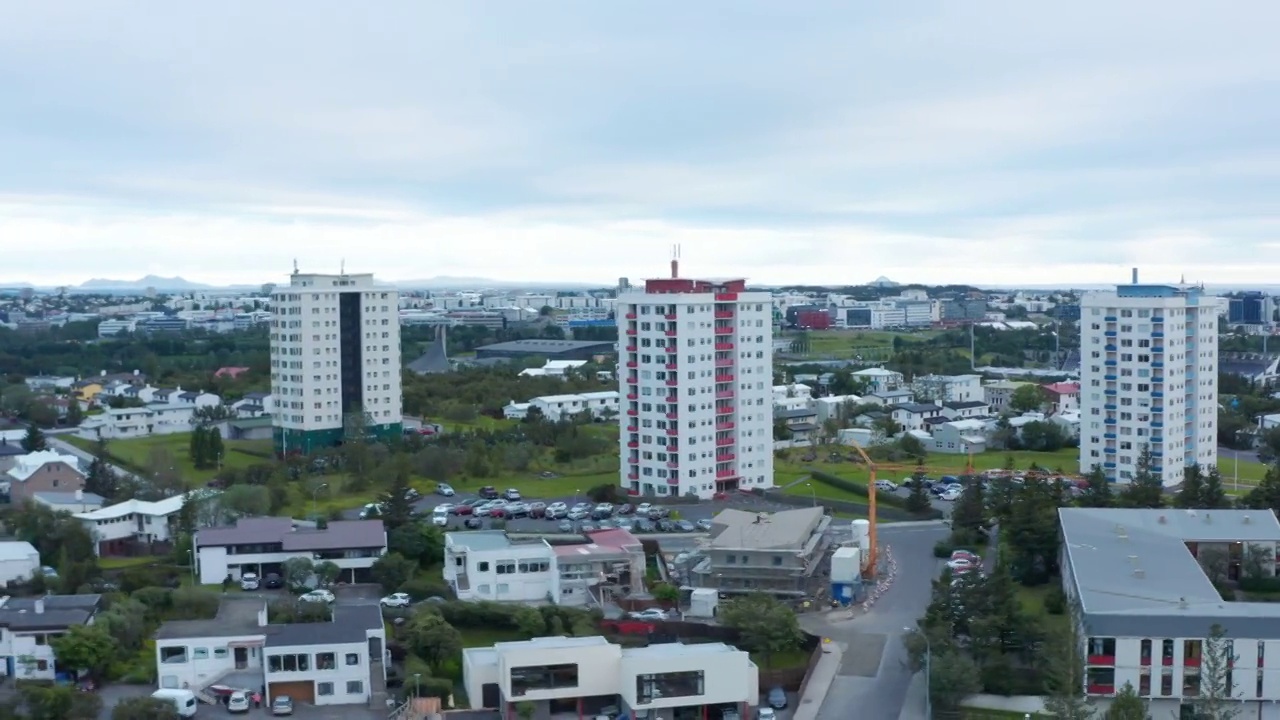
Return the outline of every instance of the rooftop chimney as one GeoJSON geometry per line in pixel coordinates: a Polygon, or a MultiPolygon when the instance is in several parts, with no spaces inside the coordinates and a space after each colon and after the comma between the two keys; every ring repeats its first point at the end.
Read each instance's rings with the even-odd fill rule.
{"type": "Polygon", "coordinates": [[[678,271],[680,251],[680,245],[674,245],[672,250],[671,271],[671,278],[676,280],[679,276],[678,271]]]}
{"type": "Polygon", "coordinates": [[[1132,270],[1132,284],[1137,285],[1139,282],[1138,268],[1134,267],[1132,270]]]}
{"type": "Polygon", "coordinates": [[[34,605],[34,612],[38,614],[44,613],[45,606],[44,605],[44,599],[40,598],[35,600],[34,605]]]}
{"type": "Polygon", "coordinates": [[[1145,577],[1145,571],[1141,569],[1135,569],[1132,573],[1133,577],[1141,579],[1141,578],[1145,577]]]}
{"type": "Polygon", "coordinates": [[[77,489],[74,493],[74,499],[77,501],[82,501],[84,498],[84,493],[83,489],[77,489]]]}

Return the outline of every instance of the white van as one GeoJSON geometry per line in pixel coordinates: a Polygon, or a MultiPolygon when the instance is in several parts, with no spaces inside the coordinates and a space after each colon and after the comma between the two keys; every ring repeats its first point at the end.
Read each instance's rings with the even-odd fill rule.
{"type": "Polygon", "coordinates": [[[179,716],[186,718],[195,717],[198,707],[198,701],[193,691],[182,689],[159,689],[152,694],[151,698],[172,702],[176,708],[179,716]]]}
{"type": "Polygon", "coordinates": [[[450,512],[448,508],[436,508],[433,512],[432,521],[435,526],[440,527],[444,527],[448,526],[450,519],[450,512]]]}

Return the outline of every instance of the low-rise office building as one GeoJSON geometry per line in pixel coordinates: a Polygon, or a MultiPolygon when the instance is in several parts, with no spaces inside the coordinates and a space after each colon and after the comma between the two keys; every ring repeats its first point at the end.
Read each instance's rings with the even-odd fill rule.
{"type": "Polygon", "coordinates": [[[825,533],[831,521],[821,506],[770,513],[755,513],[734,509],[723,510],[712,519],[711,540],[704,557],[692,570],[691,579],[695,587],[709,588],[728,593],[762,592],[782,596],[799,596],[808,594],[830,543],[825,533]]]}
{"type": "Polygon", "coordinates": [[[374,708],[385,702],[386,674],[386,634],[379,606],[345,605],[334,607],[332,620],[324,623],[268,624],[266,602],[257,599],[225,598],[215,619],[167,622],[156,633],[156,670],[160,689],[187,689],[201,695],[214,684],[249,690],[267,689],[266,705],[278,695],[287,695],[296,702],[318,705],[366,705],[374,708]]]}
{"type": "Polygon", "coordinates": [[[1275,576],[1280,524],[1270,510],[1059,509],[1062,535],[1061,563],[1063,588],[1082,640],[1085,692],[1104,704],[1128,683],[1149,702],[1148,713],[1153,717],[1183,714],[1204,692],[1202,669],[1212,626],[1222,627],[1234,658],[1229,674],[1229,693],[1240,717],[1272,719],[1280,717],[1280,608],[1274,603],[1224,601],[1215,584],[1227,585],[1245,575],[1275,576]]]}
{"type": "Polygon", "coordinates": [[[746,652],[722,643],[687,645],[675,643],[625,649],[601,637],[548,637],[519,642],[496,643],[492,648],[470,648],[463,650],[463,683],[473,708],[497,708],[506,720],[514,719],[516,704],[533,703],[533,720],[545,720],[558,716],[588,717],[608,713],[659,720],[670,720],[678,716],[718,720],[728,711],[742,718],[753,717],[759,693],[759,671],[746,652]]]}
{"type": "Polygon", "coordinates": [[[194,538],[201,584],[218,584],[228,577],[237,582],[245,571],[263,576],[272,573],[280,574],[285,561],[298,556],[316,562],[331,561],[343,570],[339,582],[369,582],[369,569],[386,552],[387,542],[386,532],[381,520],[332,521],[323,529],[297,525],[291,518],[264,517],[260,518],[241,518],[234,526],[200,529],[194,538]]]}

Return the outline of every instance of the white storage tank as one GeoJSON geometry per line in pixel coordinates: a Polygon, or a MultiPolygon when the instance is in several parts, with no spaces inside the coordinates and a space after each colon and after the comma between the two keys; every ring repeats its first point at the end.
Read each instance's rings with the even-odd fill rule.
{"type": "Polygon", "coordinates": [[[718,610],[719,594],[715,589],[698,588],[692,591],[689,611],[684,614],[688,617],[703,618],[714,618],[718,610]]]}
{"type": "Polygon", "coordinates": [[[834,553],[831,560],[831,581],[836,582],[851,582],[861,575],[861,550],[856,547],[840,547],[834,553]]]}
{"type": "Polygon", "coordinates": [[[853,543],[865,554],[869,552],[870,548],[870,524],[868,520],[862,519],[857,519],[852,521],[852,535],[853,543]]]}

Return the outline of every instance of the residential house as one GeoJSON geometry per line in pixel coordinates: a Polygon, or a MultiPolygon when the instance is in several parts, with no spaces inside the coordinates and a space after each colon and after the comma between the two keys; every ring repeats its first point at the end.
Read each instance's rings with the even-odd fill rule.
{"type": "Polygon", "coordinates": [[[11,583],[19,583],[29,580],[42,569],[42,565],[39,553],[31,543],[23,541],[6,541],[0,543],[0,586],[6,586],[11,583]]]}
{"type": "Polygon", "coordinates": [[[943,416],[943,406],[929,403],[905,403],[888,406],[891,418],[907,432],[924,430],[928,419],[943,416]]]}
{"type": "Polygon", "coordinates": [[[770,513],[757,513],[734,509],[723,510],[712,519],[711,539],[704,558],[691,571],[693,586],[715,589],[722,593],[743,593],[760,592],[789,597],[803,596],[810,592],[815,573],[821,565],[830,540],[824,533],[832,521],[821,506],[770,513]]]}
{"type": "Polygon", "coordinates": [[[527,418],[529,410],[533,407],[532,403],[519,403],[512,401],[503,407],[504,419],[522,420],[527,418]]]}
{"type": "Polygon", "coordinates": [[[547,360],[541,368],[528,368],[521,371],[518,375],[528,377],[557,377],[565,380],[571,375],[573,370],[583,367],[589,363],[585,360],[547,360]]]}
{"type": "Polygon", "coordinates": [[[942,403],[942,416],[949,420],[984,417],[990,415],[990,408],[984,400],[974,400],[972,401],[951,401],[942,403]]]}
{"type": "Polygon", "coordinates": [[[558,589],[555,604],[570,606],[605,606],[611,603],[614,595],[631,596],[645,593],[646,557],[640,541],[629,532],[622,529],[606,529],[586,533],[587,543],[553,545],[558,589]]]}
{"type": "Polygon", "coordinates": [[[1059,382],[1040,386],[1045,395],[1049,414],[1053,415],[1066,412],[1078,412],[1080,408],[1079,398],[1080,394],[1080,384],[1076,382],[1059,382]]]}
{"type": "Polygon", "coordinates": [[[25,378],[24,383],[32,392],[65,392],[70,391],[76,382],[76,378],[68,376],[34,376],[25,378]]]}
{"type": "Polygon", "coordinates": [[[273,418],[267,415],[257,417],[226,421],[220,424],[222,434],[225,439],[234,440],[271,440],[273,436],[273,418]]]}
{"type": "Polygon", "coordinates": [[[94,380],[83,380],[75,383],[72,388],[72,395],[80,402],[84,404],[92,404],[104,390],[104,383],[94,380]]]}
{"type": "Polygon", "coordinates": [[[79,461],[74,456],[61,454],[51,449],[27,454],[18,458],[14,466],[5,475],[0,483],[7,483],[10,500],[15,505],[30,501],[37,492],[73,492],[84,489],[85,475],[79,470],[79,461]]]}
{"type": "Polygon", "coordinates": [[[992,412],[1001,413],[1009,409],[1010,404],[1013,394],[1018,388],[1032,383],[1007,380],[999,380],[986,383],[983,387],[983,398],[990,408],[992,412]]]}
{"type": "Polygon", "coordinates": [[[904,383],[904,379],[901,373],[883,368],[868,368],[851,373],[853,377],[866,383],[869,394],[884,393],[899,389],[904,383]]]}
{"type": "Polygon", "coordinates": [[[830,396],[817,398],[813,402],[813,406],[817,414],[819,424],[828,420],[845,420],[852,421],[853,418],[848,416],[848,410],[862,403],[862,398],[856,395],[844,395],[842,396],[830,396]]]}
{"type": "Polygon", "coordinates": [[[775,411],[782,410],[810,409],[812,405],[812,391],[809,386],[796,383],[788,385],[773,386],[773,404],[775,411]]]}
{"type": "Polygon", "coordinates": [[[555,553],[545,539],[512,540],[502,530],[445,533],[443,577],[458,599],[466,601],[487,600],[522,602],[544,602],[557,600],[555,553]]]}
{"type": "Polygon", "coordinates": [[[864,396],[865,403],[887,406],[914,402],[914,394],[911,390],[905,389],[897,389],[899,390],[883,391],[864,396]]]}
{"type": "Polygon", "coordinates": [[[1222,353],[1219,362],[1219,373],[1238,376],[1258,386],[1274,385],[1280,374],[1280,355],[1267,355],[1252,353],[1222,353]]]}
{"type": "MultiPolygon", "coordinates": [[[[144,407],[118,408],[106,409],[101,414],[86,417],[77,430],[77,435],[89,439],[123,439],[156,435],[190,432],[192,428],[192,420],[196,406],[191,404],[152,404],[144,407]]],[[[157,398],[164,391],[156,391],[157,398]]]]}
{"type": "Polygon", "coordinates": [[[619,395],[617,391],[600,391],[578,394],[567,394],[535,397],[527,403],[517,403],[513,401],[504,408],[504,416],[510,419],[524,419],[530,410],[536,408],[545,419],[552,421],[566,420],[583,413],[589,413],[595,419],[604,419],[617,417],[619,407],[619,395]]]}
{"type": "Polygon", "coordinates": [[[77,513],[94,511],[102,507],[105,503],[105,498],[94,493],[78,490],[70,492],[35,492],[31,499],[35,504],[44,506],[56,512],[77,513]]]}
{"type": "Polygon", "coordinates": [[[155,638],[158,686],[163,689],[187,689],[207,697],[206,689],[215,684],[247,688],[266,687],[265,707],[279,695],[287,695],[299,704],[385,706],[386,677],[386,630],[378,605],[337,605],[329,622],[293,624],[268,624],[267,605],[261,599],[224,597],[215,619],[166,622],[157,630],[155,638]]]}
{"type": "Polygon", "coordinates": [[[816,410],[806,407],[801,407],[792,409],[775,409],[774,414],[775,423],[781,423],[790,434],[789,440],[794,445],[803,445],[816,439],[816,435],[819,428],[816,410]]]}
{"type": "Polygon", "coordinates": [[[173,404],[176,405],[178,401],[178,397],[182,391],[176,388],[159,388],[152,391],[152,399],[150,402],[167,405],[173,404]]]}
{"type": "Polygon", "coordinates": [[[50,640],[66,633],[73,627],[91,624],[101,602],[101,595],[87,595],[48,595],[37,598],[16,598],[6,596],[0,599],[0,656],[3,660],[3,671],[9,677],[25,680],[54,680],[58,672],[73,673],[82,669],[59,666],[50,640]]]}
{"type": "Polygon", "coordinates": [[[1018,437],[1021,437],[1022,429],[1027,425],[1034,422],[1047,422],[1048,416],[1041,412],[1029,412],[1016,417],[1009,418],[1008,422],[1010,426],[1015,432],[1018,437]]]}
{"type": "Polygon", "coordinates": [[[952,402],[985,401],[981,375],[966,374],[964,375],[928,375],[917,377],[912,384],[916,399],[921,402],[930,401],[939,403],[952,402]]]}
{"type": "Polygon", "coordinates": [[[722,643],[689,644],[665,643],[627,649],[597,635],[593,637],[541,637],[525,641],[496,643],[493,647],[464,648],[462,663],[463,685],[472,708],[495,708],[505,720],[516,718],[516,706],[528,704],[532,711],[531,720],[549,720],[555,717],[596,717],[617,712],[620,716],[660,719],[685,718],[755,717],[759,694],[759,671],[746,652],[722,643]]]}
{"type": "Polygon", "coordinates": [[[274,411],[274,404],[270,393],[258,392],[246,393],[240,400],[230,403],[230,408],[236,413],[237,418],[253,418],[271,415],[274,411]]]}
{"type": "Polygon", "coordinates": [[[177,394],[176,401],[171,399],[172,404],[180,406],[188,406],[195,408],[212,407],[221,405],[222,401],[219,395],[202,391],[182,391],[177,394]]]}
{"type": "Polygon", "coordinates": [[[369,569],[386,551],[387,543],[386,532],[381,520],[332,521],[324,529],[299,526],[290,518],[257,517],[239,519],[234,526],[200,529],[194,539],[201,584],[218,584],[228,577],[237,582],[243,573],[252,572],[261,576],[272,573],[281,573],[282,565],[289,558],[302,557],[318,562],[331,561],[343,570],[340,580],[344,582],[369,582],[369,569]]]}
{"type": "Polygon", "coordinates": [[[925,443],[925,448],[931,452],[946,454],[979,454],[987,450],[987,435],[989,431],[988,422],[976,419],[959,419],[941,423],[933,427],[930,440],[925,443]]]}
{"type": "Polygon", "coordinates": [[[178,515],[191,494],[183,494],[156,501],[130,500],[93,510],[75,513],[74,517],[80,521],[95,541],[95,553],[104,556],[122,554],[135,548],[139,545],[150,546],[156,543],[168,543],[176,536],[174,526],[178,515]]]}
{"type": "Polygon", "coordinates": [[[1073,438],[1079,438],[1081,426],[1081,414],[1077,411],[1066,411],[1051,415],[1048,421],[1062,428],[1067,436],[1073,438]]]}

